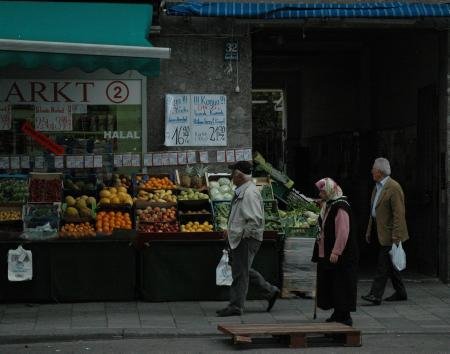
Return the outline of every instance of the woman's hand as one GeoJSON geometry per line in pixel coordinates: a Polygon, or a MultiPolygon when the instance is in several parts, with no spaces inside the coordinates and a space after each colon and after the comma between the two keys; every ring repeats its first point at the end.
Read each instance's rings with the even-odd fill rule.
{"type": "Polygon", "coordinates": [[[339,256],[337,255],[332,253],[330,256],[330,263],[336,264],[338,260],[339,256]]]}

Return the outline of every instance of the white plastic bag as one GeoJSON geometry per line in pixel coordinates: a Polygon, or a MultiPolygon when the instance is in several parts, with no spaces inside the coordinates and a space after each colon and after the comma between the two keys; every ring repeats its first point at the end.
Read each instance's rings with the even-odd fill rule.
{"type": "Polygon", "coordinates": [[[393,242],[392,247],[389,252],[393,265],[398,271],[403,271],[406,267],[406,255],[403,249],[402,244],[403,243],[399,242],[398,246],[394,243],[393,242]]]}
{"type": "Polygon", "coordinates": [[[32,252],[24,249],[19,245],[17,249],[8,251],[8,259],[7,257],[8,265],[8,281],[21,281],[32,280],[32,252]]]}
{"type": "Polygon", "coordinates": [[[227,250],[223,249],[223,254],[216,269],[216,285],[221,286],[229,286],[231,285],[233,280],[231,267],[228,262],[229,261],[228,254],[227,250]]]}

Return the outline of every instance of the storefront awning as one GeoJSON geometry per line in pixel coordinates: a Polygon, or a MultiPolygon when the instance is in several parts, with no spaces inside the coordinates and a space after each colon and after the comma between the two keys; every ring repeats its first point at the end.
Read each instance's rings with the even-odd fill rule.
{"type": "Polygon", "coordinates": [[[101,68],[105,68],[117,74],[130,70],[136,70],[147,76],[159,76],[159,59],[170,57],[170,49],[153,47],[148,38],[152,20],[152,5],[132,3],[108,3],[32,1],[0,1],[0,67],[15,64],[28,69],[47,67],[58,71],[76,67],[86,72],[91,72],[101,68]]]}
{"type": "Polygon", "coordinates": [[[187,16],[222,17],[251,18],[264,19],[288,19],[311,18],[331,18],[335,17],[346,18],[407,18],[430,17],[450,17],[450,4],[440,3],[441,4],[418,3],[394,2],[366,3],[292,3],[285,4],[277,3],[250,3],[232,2],[228,3],[222,2],[201,2],[193,1],[178,4],[168,7],[166,11],[166,15],[187,16]]]}

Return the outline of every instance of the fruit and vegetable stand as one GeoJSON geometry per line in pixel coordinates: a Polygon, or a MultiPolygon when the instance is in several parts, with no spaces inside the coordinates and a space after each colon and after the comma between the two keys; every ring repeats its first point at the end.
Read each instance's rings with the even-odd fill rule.
{"type": "MultiPolygon", "coordinates": [[[[9,200],[16,200],[14,204],[4,202],[0,207],[0,213],[6,218],[0,226],[0,256],[6,261],[8,251],[21,246],[33,254],[33,279],[28,281],[15,282],[7,280],[8,262],[0,262],[0,301],[73,301],[132,300],[139,298],[147,301],[216,300],[228,298],[228,288],[215,285],[215,269],[225,246],[223,231],[226,225],[233,188],[229,175],[205,176],[201,188],[197,189],[184,185],[171,174],[164,175],[136,174],[132,176],[113,176],[113,181],[98,181],[95,176],[75,176],[59,174],[34,173],[23,176],[4,176],[0,181],[14,181],[14,197],[10,196],[11,188],[0,189],[0,195],[8,195],[9,200]],[[219,192],[211,192],[215,187],[219,192]]],[[[279,234],[280,226],[275,217],[278,211],[273,199],[265,201],[266,217],[269,221],[262,246],[255,260],[255,266],[272,283],[281,285],[281,259],[283,238],[279,234]]],[[[259,180],[257,184],[264,183],[266,191],[271,182],[259,180]]],[[[265,195],[273,196],[269,191],[265,195]]]]}

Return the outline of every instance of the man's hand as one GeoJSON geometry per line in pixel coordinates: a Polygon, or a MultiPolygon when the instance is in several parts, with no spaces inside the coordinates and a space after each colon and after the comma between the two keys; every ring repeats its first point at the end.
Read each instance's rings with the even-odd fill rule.
{"type": "Polygon", "coordinates": [[[336,264],[338,260],[339,256],[333,253],[330,256],[330,262],[334,264],[336,264]]]}
{"type": "Polygon", "coordinates": [[[400,240],[398,237],[392,237],[392,241],[397,245],[399,244],[400,240]]]}
{"type": "Polygon", "coordinates": [[[369,243],[370,243],[371,236],[370,233],[367,233],[365,236],[366,242],[369,243]]]}

